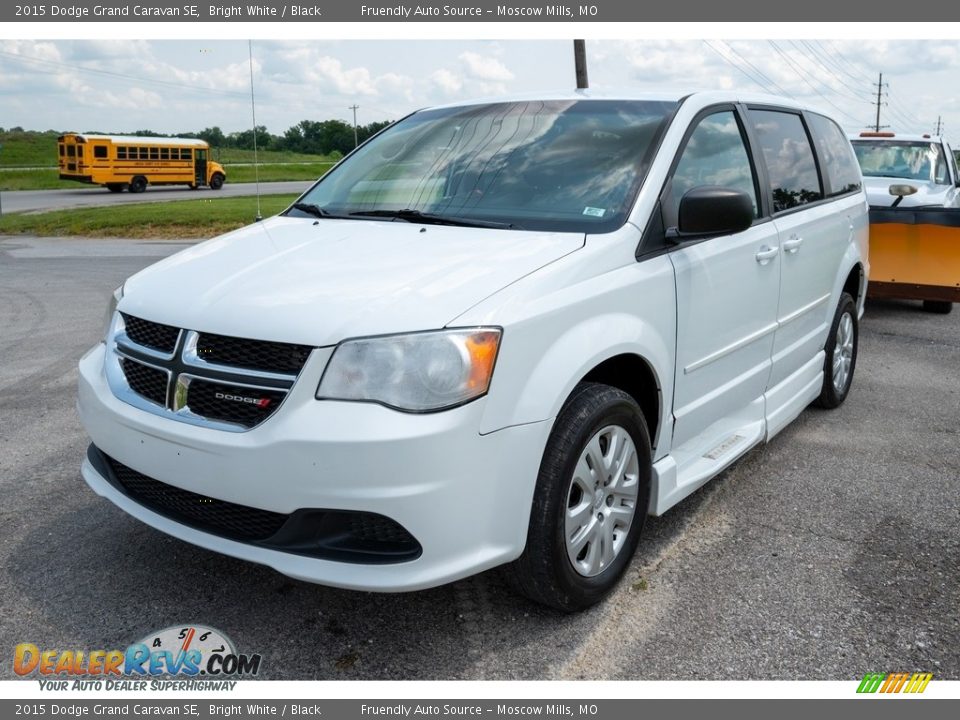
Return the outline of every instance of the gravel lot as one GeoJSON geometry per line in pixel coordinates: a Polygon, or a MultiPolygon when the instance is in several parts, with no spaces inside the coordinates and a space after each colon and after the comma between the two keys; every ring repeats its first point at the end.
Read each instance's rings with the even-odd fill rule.
{"type": "Polygon", "coordinates": [[[579,616],[562,616],[519,599],[507,590],[496,571],[438,589],[406,595],[380,595],[333,590],[287,579],[271,570],[194,548],[142,525],[87,489],[78,471],[87,443],[74,410],[77,360],[100,337],[108,293],[134,271],[183,246],[167,242],[0,238],[0,473],[0,656],[0,679],[12,678],[12,646],[29,641],[48,648],[120,648],[153,630],[190,621],[223,629],[242,651],[263,654],[263,677],[276,679],[858,679],[866,672],[931,670],[939,679],[960,679],[960,311],[944,316],[922,313],[917,302],[870,302],[861,329],[860,357],[851,397],[837,412],[808,410],[769,445],[758,449],[661,519],[650,519],[629,575],[608,602],[579,616]]]}

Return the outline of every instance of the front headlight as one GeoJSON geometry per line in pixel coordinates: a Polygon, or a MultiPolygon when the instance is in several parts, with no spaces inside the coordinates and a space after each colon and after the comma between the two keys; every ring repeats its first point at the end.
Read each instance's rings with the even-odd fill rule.
{"type": "Polygon", "coordinates": [[[105,317],[103,335],[104,339],[108,340],[119,301],[122,299],[124,291],[124,284],[113,291],[112,295],[109,302],[105,317]]]}
{"type": "Polygon", "coordinates": [[[437,411],[459,405],[485,394],[488,390],[498,350],[501,333],[499,328],[482,327],[385,336],[345,341],[336,348],[325,370],[316,394],[317,399],[377,402],[398,410],[413,412],[437,411]]]}

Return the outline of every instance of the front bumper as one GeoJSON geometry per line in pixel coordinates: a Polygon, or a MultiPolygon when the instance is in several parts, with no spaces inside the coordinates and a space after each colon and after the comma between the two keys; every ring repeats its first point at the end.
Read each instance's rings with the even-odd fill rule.
{"type": "Polygon", "coordinates": [[[515,559],[524,547],[537,472],[551,423],[543,422],[503,429],[486,435],[479,435],[485,398],[446,412],[418,415],[401,413],[373,404],[314,400],[313,394],[327,357],[316,351],[281,408],[264,423],[247,432],[233,433],[190,425],[142,411],[115,398],[103,373],[105,347],[101,343],[81,359],[78,406],[81,420],[96,447],[111,458],[155,480],[208,497],[286,515],[305,508],[366,512],[386,516],[403,526],[419,543],[423,552],[413,561],[374,565],[319,559],[232,540],[180,523],[139,504],[112,484],[88,459],[83,464],[82,475],[90,487],[128,513],[159,530],[207,549],[265,565],[294,578],[345,588],[381,591],[408,591],[440,585],[515,559]]]}

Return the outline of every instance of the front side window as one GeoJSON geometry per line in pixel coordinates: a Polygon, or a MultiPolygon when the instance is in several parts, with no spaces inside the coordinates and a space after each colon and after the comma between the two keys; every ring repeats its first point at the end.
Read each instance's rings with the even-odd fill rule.
{"type": "Polygon", "coordinates": [[[823,158],[825,174],[829,181],[832,196],[839,195],[858,190],[862,185],[860,169],[847,137],[833,121],[821,115],[811,114],[810,119],[811,130],[816,138],[823,158]]]}
{"type": "Polygon", "coordinates": [[[756,184],[746,145],[734,112],[730,110],[712,114],[702,119],[690,136],[679,160],[669,186],[668,199],[665,209],[667,225],[675,225],[680,202],[684,194],[694,188],[704,186],[718,186],[735,189],[748,194],[753,204],[755,218],[759,215],[756,184]]]}
{"type": "Polygon", "coordinates": [[[101,159],[107,159],[107,146],[94,146],[94,158],[101,159]]]}
{"type": "Polygon", "coordinates": [[[768,171],[775,212],[783,211],[822,199],[823,193],[812,148],[800,115],[782,111],[750,110],[749,114],[752,125],[763,153],[768,171]]]}
{"type": "Polygon", "coordinates": [[[511,102],[429,110],[412,115],[379,134],[324,177],[300,201],[340,216],[393,218],[391,214],[410,210],[458,221],[501,223],[522,229],[585,232],[609,232],[623,224],[676,102],[652,101],[562,100],[556,101],[511,102]]]}
{"type": "Polygon", "coordinates": [[[946,165],[947,161],[939,143],[927,141],[885,140],[854,140],[852,144],[864,176],[892,178],[949,184],[949,178],[946,165]]]}

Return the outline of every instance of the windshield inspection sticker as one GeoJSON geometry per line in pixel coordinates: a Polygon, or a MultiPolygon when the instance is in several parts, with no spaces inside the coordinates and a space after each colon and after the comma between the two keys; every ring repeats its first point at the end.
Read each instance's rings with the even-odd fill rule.
{"type": "Polygon", "coordinates": [[[597,208],[588,206],[584,208],[582,214],[584,215],[596,217],[603,217],[606,211],[602,208],[597,208]]]}

